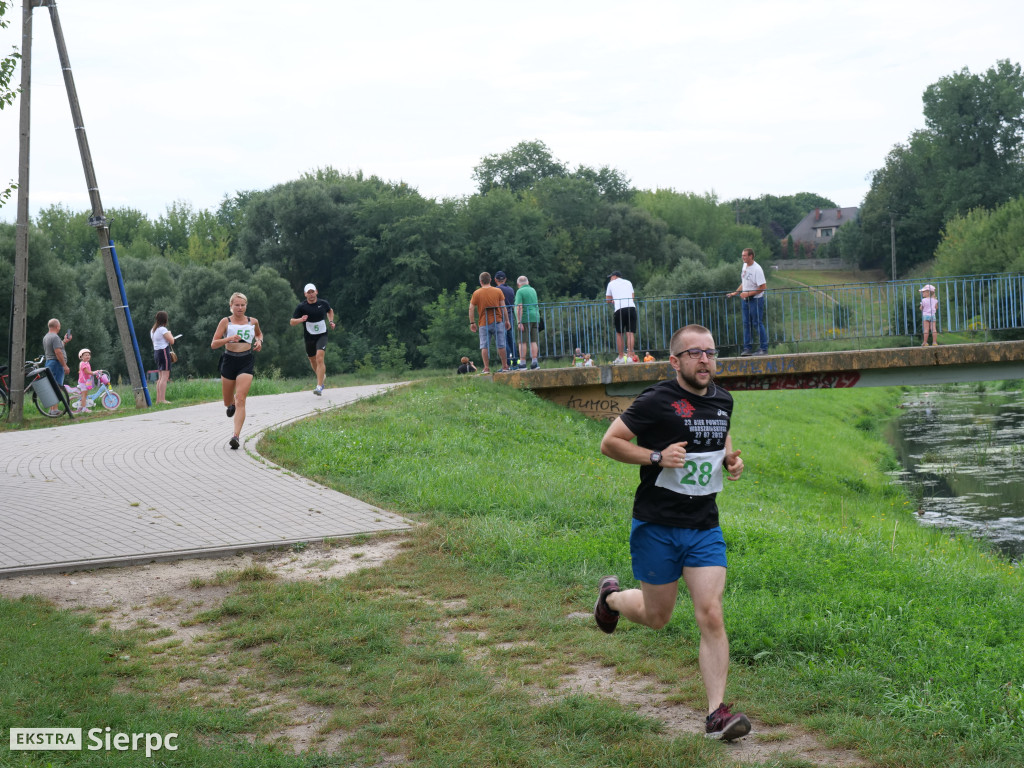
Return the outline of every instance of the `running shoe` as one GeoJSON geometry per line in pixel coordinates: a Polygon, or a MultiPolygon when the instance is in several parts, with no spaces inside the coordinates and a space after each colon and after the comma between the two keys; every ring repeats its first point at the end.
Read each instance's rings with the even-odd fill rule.
{"type": "Polygon", "coordinates": [[[313,394],[318,396],[322,396],[323,389],[323,385],[319,385],[314,388],[313,393],[313,394]]]}
{"type": "Polygon", "coordinates": [[[620,591],[619,583],[617,576],[611,575],[602,578],[599,583],[599,595],[594,610],[595,621],[600,629],[604,632],[610,634],[615,630],[619,617],[619,612],[611,609],[607,604],[606,599],[609,594],[620,591]]]}
{"type": "Polygon", "coordinates": [[[229,442],[230,449],[237,450],[240,444],[238,436],[232,436],[229,442]]]}
{"type": "Polygon", "coordinates": [[[751,729],[750,721],[744,713],[730,713],[730,706],[723,703],[712,713],[706,717],[706,738],[728,741],[742,737],[748,734],[751,729]]]}
{"type": "Polygon", "coordinates": [[[226,410],[227,417],[233,417],[234,413],[235,413],[236,407],[233,403],[232,405],[228,406],[226,410]]]}
{"type": "Polygon", "coordinates": [[[540,366],[539,367],[539,363],[536,359],[530,363],[530,369],[538,369],[540,366]]]}

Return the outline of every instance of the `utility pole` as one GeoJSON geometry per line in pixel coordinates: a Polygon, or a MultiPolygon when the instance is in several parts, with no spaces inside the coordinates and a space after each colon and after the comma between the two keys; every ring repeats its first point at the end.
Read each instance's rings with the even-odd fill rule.
{"type": "Polygon", "coordinates": [[[76,90],[57,10],[55,0],[49,0],[48,4],[61,66],[64,77],[87,184],[92,210],[88,224],[96,229],[100,248],[102,252],[108,286],[113,303],[125,360],[137,406],[142,407],[147,405],[140,367],[128,320],[127,306],[123,299],[112,252],[112,241],[107,220],[104,214],[76,90]]]}
{"type": "Polygon", "coordinates": [[[10,357],[10,420],[17,425],[23,420],[24,389],[24,367],[27,333],[28,254],[29,216],[29,162],[32,20],[32,9],[39,4],[39,0],[23,0],[23,13],[21,57],[21,91],[19,137],[19,171],[14,282],[13,294],[10,357]]]}

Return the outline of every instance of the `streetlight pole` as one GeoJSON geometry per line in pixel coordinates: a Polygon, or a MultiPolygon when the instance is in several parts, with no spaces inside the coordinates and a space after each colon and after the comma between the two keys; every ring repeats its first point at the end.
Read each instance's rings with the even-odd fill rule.
{"type": "Polygon", "coordinates": [[[896,250],[895,237],[894,216],[890,211],[890,224],[891,246],[891,278],[894,282],[896,279],[896,250]]]}

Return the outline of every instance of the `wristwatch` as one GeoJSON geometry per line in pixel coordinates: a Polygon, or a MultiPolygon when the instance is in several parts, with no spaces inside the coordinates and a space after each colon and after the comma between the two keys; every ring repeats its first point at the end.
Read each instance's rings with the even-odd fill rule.
{"type": "Polygon", "coordinates": [[[653,451],[650,455],[650,460],[652,465],[656,467],[660,467],[660,463],[662,459],[662,453],[659,451],[653,451]]]}

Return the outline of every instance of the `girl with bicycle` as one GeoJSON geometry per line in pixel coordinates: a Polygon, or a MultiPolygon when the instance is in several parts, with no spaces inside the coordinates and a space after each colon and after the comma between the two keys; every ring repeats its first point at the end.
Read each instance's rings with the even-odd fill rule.
{"type": "Polygon", "coordinates": [[[93,387],[93,372],[91,366],[91,351],[87,348],[83,348],[78,355],[80,362],[78,377],[78,388],[81,393],[81,400],[78,413],[84,413],[90,410],[87,403],[87,397],[89,392],[93,387]]]}
{"type": "Polygon", "coordinates": [[[254,375],[254,352],[262,349],[263,335],[257,319],[246,315],[247,299],[244,294],[236,292],[229,299],[231,315],[220,320],[211,343],[211,349],[222,349],[222,355],[219,366],[221,375],[223,400],[228,417],[233,417],[234,432],[229,442],[230,449],[237,449],[240,443],[239,439],[246,413],[246,400],[254,375]]]}

